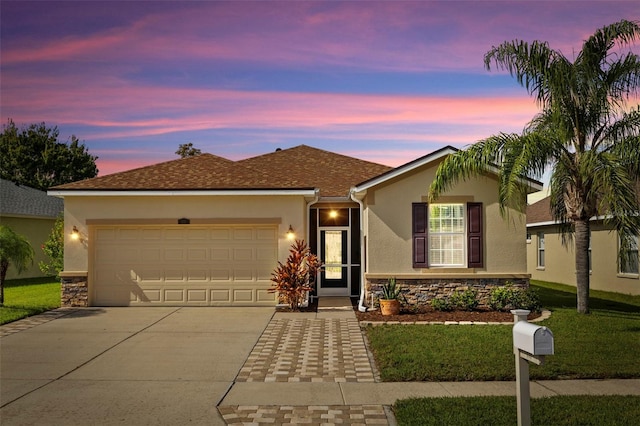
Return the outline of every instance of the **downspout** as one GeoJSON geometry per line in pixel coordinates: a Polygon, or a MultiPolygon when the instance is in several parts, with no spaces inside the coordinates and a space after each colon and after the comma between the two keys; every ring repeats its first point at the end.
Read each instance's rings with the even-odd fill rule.
{"type": "Polygon", "coordinates": [[[358,310],[361,312],[366,312],[368,307],[364,306],[365,296],[365,260],[364,237],[364,213],[363,202],[356,198],[354,188],[351,188],[350,193],[350,197],[354,202],[358,203],[360,210],[360,251],[361,257],[360,261],[361,269],[361,289],[360,296],[358,304],[358,310]]]}
{"type": "MultiPolygon", "coordinates": [[[[309,226],[310,212],[311,206],[319,201],[319,190],[315,188],[315,195],[314,199],[307,203],[307,214],[306,219],[307,223],[306,230],[306,240],[307,244],[309,243],[310,239],[310,229],[311,227],[309,226]]],[[[317,284],[318,280],[318,276],[315,277],[315,281],[317,284]]],[[[311,296],[311,298],[316,297],[318,296],[311,296]]]]}

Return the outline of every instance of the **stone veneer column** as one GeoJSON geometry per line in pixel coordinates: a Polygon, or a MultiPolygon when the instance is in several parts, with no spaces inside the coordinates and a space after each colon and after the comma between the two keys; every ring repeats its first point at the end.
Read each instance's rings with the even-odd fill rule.
{"type": "Polygon", "coordinates": [[[60,273],[61,281],[61,307],[89,307],[88,286],[88,273],[85,271],[64,271],[60,273]]]}

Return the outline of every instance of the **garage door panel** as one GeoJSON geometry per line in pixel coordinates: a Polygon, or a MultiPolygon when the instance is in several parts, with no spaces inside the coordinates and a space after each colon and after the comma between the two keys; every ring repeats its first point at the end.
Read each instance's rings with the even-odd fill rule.
{"type": "Polygon", "coordinates": [[[163,234],[162,229],[160,228],[156,228],[154,229],[143,229],[142,232],[142,239],[147,240],[152,240],[157,241],[162,240],[163,234]]]}
{"type": "Polygon", "coordinates": [[[229,228],[219,228],[211,230],[211,239],[214,240],[223,240],[227,241],[231,239],[231,229],[229,228]]]}
{"type": "Polygon", "coordinates": [[[277,264],[278,244],[277,226],[241,226],[237,225],[211,226],[172,225],[168,226],[98,226],[92,231],[94,260],[92,270],[92,303],[96,305],[110,305],[114,306],[156,304],[181,305],[244,305],[257,303],[270,304],[275,301],[275,295],[267,292],[270,285],[271,273],[277,264]]]}
{"type": "Polygon", "coordinates": [[[206,261],[208,257],[208,249],[206,248],[190,248],[187,252],[187,260],[191,262],[192,261],[196,262],[200,261],[206,261]]]}
{"type": "Polygon", "coordinates": [[[252,248],[235,248],[233,251],[233,260],[236,261],[250,261],[254,259],[253,252],[254,252],[252,248]]]}
{"type": "Polygon", "coordinates": [[[233,239],[236,240],[249,240],[253,239],[253,229],[251,228],[237,228],[233,230],[233,239]]]}

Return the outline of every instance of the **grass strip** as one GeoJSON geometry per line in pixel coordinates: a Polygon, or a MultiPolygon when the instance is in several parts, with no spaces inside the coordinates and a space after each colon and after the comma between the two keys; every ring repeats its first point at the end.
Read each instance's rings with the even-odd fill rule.
{"type": "Polygon", "coordinates": [[[33,278],[9,280],[5,281],[4,296],[4,306],[0,306],[0,324],[4,324],[60,307],[60,282],[54,277],[44,277],[40,278],[33,278]]]}
{"type": "MultiPolygon", "coordinates": [[[[415,398],[398,401],[392,406],[399,426],[435,426],[448,425],[471,426],[475,425],[510,426],[517,424],[516,397],[467,397],[463,398],[415,398]]],[[[636,396],[559,396],[531,399],[531,425],[580,426],[627,426],[640,424],[640,397],[636,396]]]]}

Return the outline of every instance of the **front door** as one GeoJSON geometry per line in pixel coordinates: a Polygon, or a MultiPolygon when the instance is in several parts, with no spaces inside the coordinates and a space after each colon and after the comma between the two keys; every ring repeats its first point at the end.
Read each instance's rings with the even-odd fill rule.
{"type": "Polygon", "coordinates": [[[320,274],[318,290],[318,296],[350,296],[350,270],[349,257],[349,227],[332,227],[330,228],[320,228],[320,240],[319,245],[320,259],[323,263],[320,274]]]}

